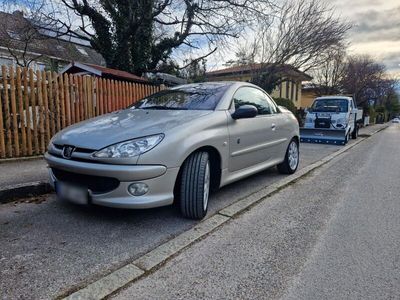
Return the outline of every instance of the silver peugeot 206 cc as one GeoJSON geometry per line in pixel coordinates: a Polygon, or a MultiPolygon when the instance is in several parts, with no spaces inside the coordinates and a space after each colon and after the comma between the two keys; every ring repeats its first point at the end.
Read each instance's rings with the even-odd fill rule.
{"type": "Polygon", "coordinates": [[[299,128],[297,120],[291,112],[282,107],[278,107],[268,94],[255,85],[243,82],[212,82],[183,85],[159,92],[143,99],[128,108],[81,122],[66,128],[52,138],[45,157],[49,166],[51,181],[59,198],[82,204],[94,204],[122,208],[150,208],[178,203],[183,215],[188,218],[201,219],[206,215],[210,191],[214,190],[262,170],[276,165],[281,173],[290,174],[295,172],[299,163],[299,128]]]}

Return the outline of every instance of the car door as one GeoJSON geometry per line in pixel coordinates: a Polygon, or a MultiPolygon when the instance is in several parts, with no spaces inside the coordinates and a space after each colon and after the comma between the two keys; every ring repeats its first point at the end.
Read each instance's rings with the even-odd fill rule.
{"type": "Polygon", "coordinates": [[[239,119],[235,120],[229,117],[228,127],[229,133],[229,171],[232,172],[253,166],[257,164],[271,160],[274,156],[274,132],[276,128],[275,120],[272,108],[268,102],[265,94],[260,90],[254,87],[241,87],[234,94],[232,102],[232,112],[239,107],[243,105],[252,105],[256,107],[258,112],[257,116],[253,118],[239,119]]]}
{"type": "Polygon", "coordinates": [[[271,149],[270,153],[274,160],[281,161],[284,157],[286,153],[287,148],[289,141],[292,137],[291,137],[293,125],[293,121],[289,119],[286,115],[280,112],[277,106],[270,96],[266,95],[268,103],[270,104],[272,113],[271,118],[275,127],[273,133],[272,139],[274,140],[274,145],[271,149]]]}

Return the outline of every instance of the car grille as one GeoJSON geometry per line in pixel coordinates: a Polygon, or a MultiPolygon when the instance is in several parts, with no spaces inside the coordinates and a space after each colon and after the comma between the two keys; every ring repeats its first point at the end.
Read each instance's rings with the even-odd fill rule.
{"type": "Polygon", "coordinates": [[[86,187],[96,194],[105,193],[109,192],[117,188],[120,183],[118,179],[109,177],[97,176],[88,175],[70,172],[54,168],[52,168],[52,171],[57,180],[86,187]]]}
{"type": "MultiPolygon", "coordinates": [[[[87,153],[92,153],[96,151],[97,150],[92,149],[82,148],[76,147],[74,151],[76,152],[87,153]]],[[[64,146],[65,145],[53,144],[55,148],[59,150],[63,150],[64,146]]]]}

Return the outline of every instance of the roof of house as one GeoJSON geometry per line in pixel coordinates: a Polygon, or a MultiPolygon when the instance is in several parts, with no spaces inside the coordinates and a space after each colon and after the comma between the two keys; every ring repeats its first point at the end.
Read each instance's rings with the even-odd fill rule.
{"type": "Polygon", "coordinates": [[[26,54],[39,57],[43,56],[53,58],[64,61],[78,61],[100,65],[106,64],[103,57],[91,47],[89,43],[79,39],[67,33],[57,33],[56,29],[52,30],[48,27],[46,28],[35,25],[35,22],[24,17],[22,12],[17,11],[11,14],[0,11],[0,47],[7,49],[9,48],[21,52],[26,47],[26,54]]]}
{"type": "Polygon", "coordinates": [[[77,74],[75,73],[84,74],[89,74],[105,78],[124,80],[128,81],[137,82],[148,82],[148,80],[144,78],[130,73],[125,71],[118,70],[97,65],[85,63],[77,62],[73,61],[64,68],[60,73],[68,73],[77,74]]]}
{"type": "MultiPolygon", "coordinates": [[[[238,75],[245,74],[250,74],[253,72],[258,71],[264,69],[268,70],[269,67],[271,67],[271,64],[254,63],[240,66],[234,66],[205,73],[207,77],[218,77],[238,75]]],[[[275,70],[280,73],[299,77],[303,80],[311,80],[312,78],[311,76],[305,73],[290,65],[285,64],[283,65],[274,66],[275,70]]]]}

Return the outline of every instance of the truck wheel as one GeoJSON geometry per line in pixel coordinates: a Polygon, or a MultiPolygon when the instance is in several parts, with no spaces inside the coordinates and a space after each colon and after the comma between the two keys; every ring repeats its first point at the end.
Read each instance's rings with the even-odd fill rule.
{"type": "Polygon", "coordinates": [[[345,140],[343,145],[346,145],[348,142],[350,138],[350,132],[348,132],[345,137],[345,140]]]}
{"type": "Polygon", "coordinates": [[[201,219],[206,215],[208,207],[208,203],[210,188],[210,164],[208,152],[196,152],[190,156],[184,163],[183,165],[180,189],[180,209],[182,214],[186,217],[192,219],[201,219]]]}
{"type": "Polygon", "coordinates": [[[288,147],[286,152],[285,159],[282,163],[277,165],[278,171],[283,174],[294,174],[297,169],[299,162],[299,150],[298,143],[296,139],[292,139],[288,147]]]}
{"type": "Polygon", "coordinates": [[[352,139],[357,139],[358,135],[358,134],[359,129],[358,126],[356,126],[352,133],[352,139]]]}

